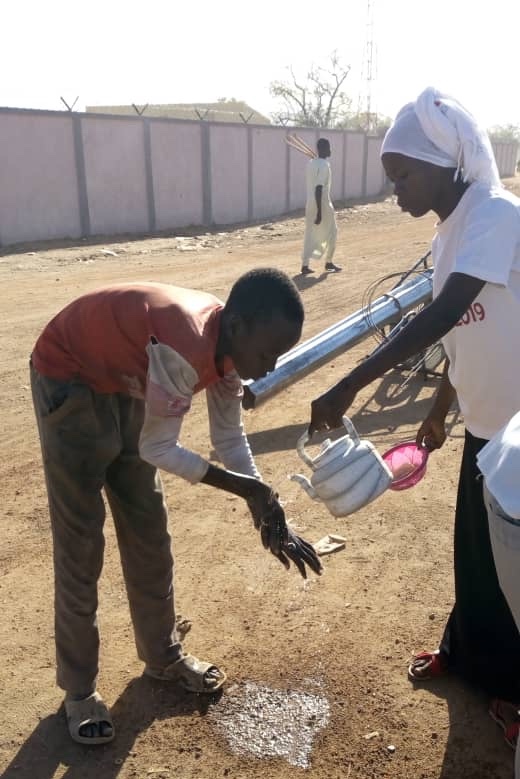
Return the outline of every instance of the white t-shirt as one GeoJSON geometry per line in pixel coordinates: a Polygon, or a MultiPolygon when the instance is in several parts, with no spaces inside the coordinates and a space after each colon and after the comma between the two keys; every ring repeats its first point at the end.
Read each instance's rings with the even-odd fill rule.
{"type": "Polygon", "coordinates": [[[516,519],[520,519],[520,411],[481,449],[477,457],[478,465],[486,480],[487,488],[508,515],[516,519]]]}
{"type": "Polygon", "coordinates": [[[471,306],[454,328],[442,339],[450,364],[449,378],[455,388],[467,429],[476,437],[490,439],[520,409],[520,199],[505,190],[474,183],[467,189],[457,207],[444,222],[438,224],[432,247],[432,257],[434,265],[433,296],[438,295],[450,273],[459,272],[487,281],[471,306]]]}
{"type": "Polygon", "coordinates": [[[322,198],[322,203],[324,204],[330,201],[331,169],[327,159],[318,157],[311,159],[307,165],[306,172],[306,181],[307,203],[315,203],[315,189],[318,185],[323,187],[322,198]]]}

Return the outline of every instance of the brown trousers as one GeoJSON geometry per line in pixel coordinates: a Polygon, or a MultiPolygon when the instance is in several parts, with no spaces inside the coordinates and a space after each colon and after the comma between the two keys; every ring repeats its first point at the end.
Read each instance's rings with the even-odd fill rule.
{"type": "Polygon", "coordinates": [[[98,394],[82,383],[58,381],[42,376],[31,365],[31,385],[41,444],[52,530],[55,585],[55,632],[58,685],[70,693],[87,693],[95,688],[98,671],[99,637],[96,614],[98,605],[98,581],[103,565],[105,505],[102,493],[104,489],[114,520],[138,655],[147,664],[161,668],[177,659],[182,651],[175,630],[173,562],[161,481],[156,469],[139,457],[138,442],[144,414],[144,402],[121,394],[98,394]]]}

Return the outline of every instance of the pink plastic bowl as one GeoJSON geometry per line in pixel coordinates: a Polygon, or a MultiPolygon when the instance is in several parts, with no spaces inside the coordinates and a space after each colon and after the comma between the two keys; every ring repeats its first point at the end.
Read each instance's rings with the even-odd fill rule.
{"type": "Polygon", "coordinates": [[[429,454],[429,450],[424,447],[418,447],[414,441],[408,441],[394,446],[382,455],[383,459],[393,474],[394,478],[389,488],[393,490],[401,490],[410,488],[419,482],[425,474],[429,454]]]}

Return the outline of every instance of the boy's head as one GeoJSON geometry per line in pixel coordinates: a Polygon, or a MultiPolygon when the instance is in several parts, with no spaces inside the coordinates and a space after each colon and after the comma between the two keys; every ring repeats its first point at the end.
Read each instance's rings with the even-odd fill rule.
{"type": "Polygon", "coordinates": [[[317,146],[318,156],[321,158],[327,158],[331,156],[331,151],[330,142],[325,138],[320,138],[317,142],[317,146]]]}
{"type": "Polygon", "coordinates": [[[280,270],[269,268],[259,268],[250,271],[239,278],[232,288],[223,311],[218,352],[230,357],[241,379],[258,379],[274,369],[277,358],[293,347],[300,338],[304,317],[304,309],[298,290],[290,278],[280,270]]]}

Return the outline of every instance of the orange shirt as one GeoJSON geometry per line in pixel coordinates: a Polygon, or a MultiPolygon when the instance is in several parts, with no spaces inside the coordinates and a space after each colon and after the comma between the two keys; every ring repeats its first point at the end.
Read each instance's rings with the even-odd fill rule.
{"type": "MultiPolygon", "coordinates": [[[[196,371],[198,378],[194,391],[204,389],[220,379],[215,363],[215,354],[223,303],[211,294],[160,283],[129,283],[106,287],[84,295],[66,306],[45,328],[37,341],[32,354],[32,361],[36,370],[46,376],[60,380],[76,379],[86,384],[99,393],[125,393],[144,399],[148,366],[147,346],[152,336],[182,356],[196,371]]],[[[230,359],[224,367],[224,374],[234,369],[230,359]]]]}

